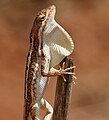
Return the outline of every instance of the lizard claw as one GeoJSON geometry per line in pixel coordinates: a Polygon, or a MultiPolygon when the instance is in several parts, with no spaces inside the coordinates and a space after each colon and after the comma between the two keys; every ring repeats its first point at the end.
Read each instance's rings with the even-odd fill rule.
{"type": "Polygon", "coordinates": [[[72,67],[67,68],[61,71],[65,72],[73,69],[77,67],[76,66],[72,66],[72,67]]]}

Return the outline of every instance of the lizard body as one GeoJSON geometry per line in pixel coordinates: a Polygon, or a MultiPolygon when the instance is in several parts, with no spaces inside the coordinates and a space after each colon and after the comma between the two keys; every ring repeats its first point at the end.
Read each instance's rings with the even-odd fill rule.
{"type": "Polygon", "coordinates": [[[25,98],[24,105],[24,120],[40,120],[40,107],[41,107],[47,110],[47,113],[44,119],[45,120],[51,120],[53,110],[50,104],[44,99],[43,98],[44,93],[50,76],[54,76],[66,74],[72,74],[65,71],[66,70],[62,71],[56,70],[51,67],[53,67],[61,62],[65,56],[68,56],[73,50],[73,43],[71,38],[68,34],[60,25],[55,22],[54,18],[56,9],[54,5],[53,5],[49,7],[49,8],[41,10],[37,15],[33,24],[33,26],[30,35],[30,48],[28,53],[26,66],[25,77],[25,87],[24,100],[25,98]],[[66,43],[61,43],[64,41],[66,43]]]}

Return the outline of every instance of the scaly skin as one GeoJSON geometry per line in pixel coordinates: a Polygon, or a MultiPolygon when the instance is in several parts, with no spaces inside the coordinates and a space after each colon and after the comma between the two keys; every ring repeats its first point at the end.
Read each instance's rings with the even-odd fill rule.
{"type": "MultiPolygon", "coordinates": [[[[55,6],[53,5],[46,9],[41,10],[37,15],[34,22],[30,35],[30,48],[28,53],[26,66],[25,77],[25,83],[24,102],[24,115],[23,120],[40,120],[40,108],[41,108],[47,111],[46,115],[44,118],[44,120],[51,120],[52,118],[53,110],[50,104],[44,99],[43,98],[44,93],[48,83],[49,77],[54,76],[66,74],[72,74],[74,73],[65,72],[70,69],[68,69],[61,71],[57,70],[51,68],[51,62],[53,59],[52,55],[51,57],[51,52],[49,39],[53,40],[49,37],[47,38],[46,36],[52,31],[51,28],[54,29],[48,24],[51,24],[55,14],[55,6]],[[52,71],[50,70],[52,69],[52,71]]],[[[55,29],[56,24],[55,26],[55,21],[53,24],[55,29]]],[[[57,61],[56,65],[57,64],[61,61],[57,61]]],[[[67,34],[66,36],[68,36],[67,34]]],[[[54,67],[53,65],[52,67],[54,67]]],[[[73,68],[69,68],[71,69],[73,68]]]]}

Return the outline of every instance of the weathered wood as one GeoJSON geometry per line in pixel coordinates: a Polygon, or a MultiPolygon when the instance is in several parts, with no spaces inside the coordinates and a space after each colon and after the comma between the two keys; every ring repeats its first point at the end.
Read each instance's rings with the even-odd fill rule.
{"type": "MultiPolygon", "coordinates": [[[[72,91],[72,87],[73,83],[72,85],[74,79],[73,78],[71,75],[64,75],[66,82],[64,81],[63,77],[59,76],[57,79],[56,91],[55,96],[54,109],[53,120],[68,120],[68,111],[70,104],[71,95],[72,91]]],[[[64,63],[64,68],[68,68],[74,66],[74,62],[73,60],[66,57],[66,58],[60,63],[61,69],[64,63]]],[[[70,72],[74,72],[74,69],[73,69],[71,70],[70,71],[70,72]]]]}

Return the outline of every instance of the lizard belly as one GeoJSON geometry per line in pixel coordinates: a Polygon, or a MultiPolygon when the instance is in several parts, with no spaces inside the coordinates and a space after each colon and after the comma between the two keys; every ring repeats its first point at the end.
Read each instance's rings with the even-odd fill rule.
{"type": "MultiPolygon", "coordinates": [[[[40,101],[43,96],[48,83],[49,77],[43,77],[41,74],[41,57],[39,60],[40,65],[39,63],[39,67],[38,78],[36,79],[36,83],[38,84],[36,84],[38,92],[37,98],[37,102],[40,101]]],[[[48,44],[44,44],[43,49],[45,57],[45,67],[44,72],[48,73],[48,72],[50,69],[50,48],[46,45],[48,44]]]]}

